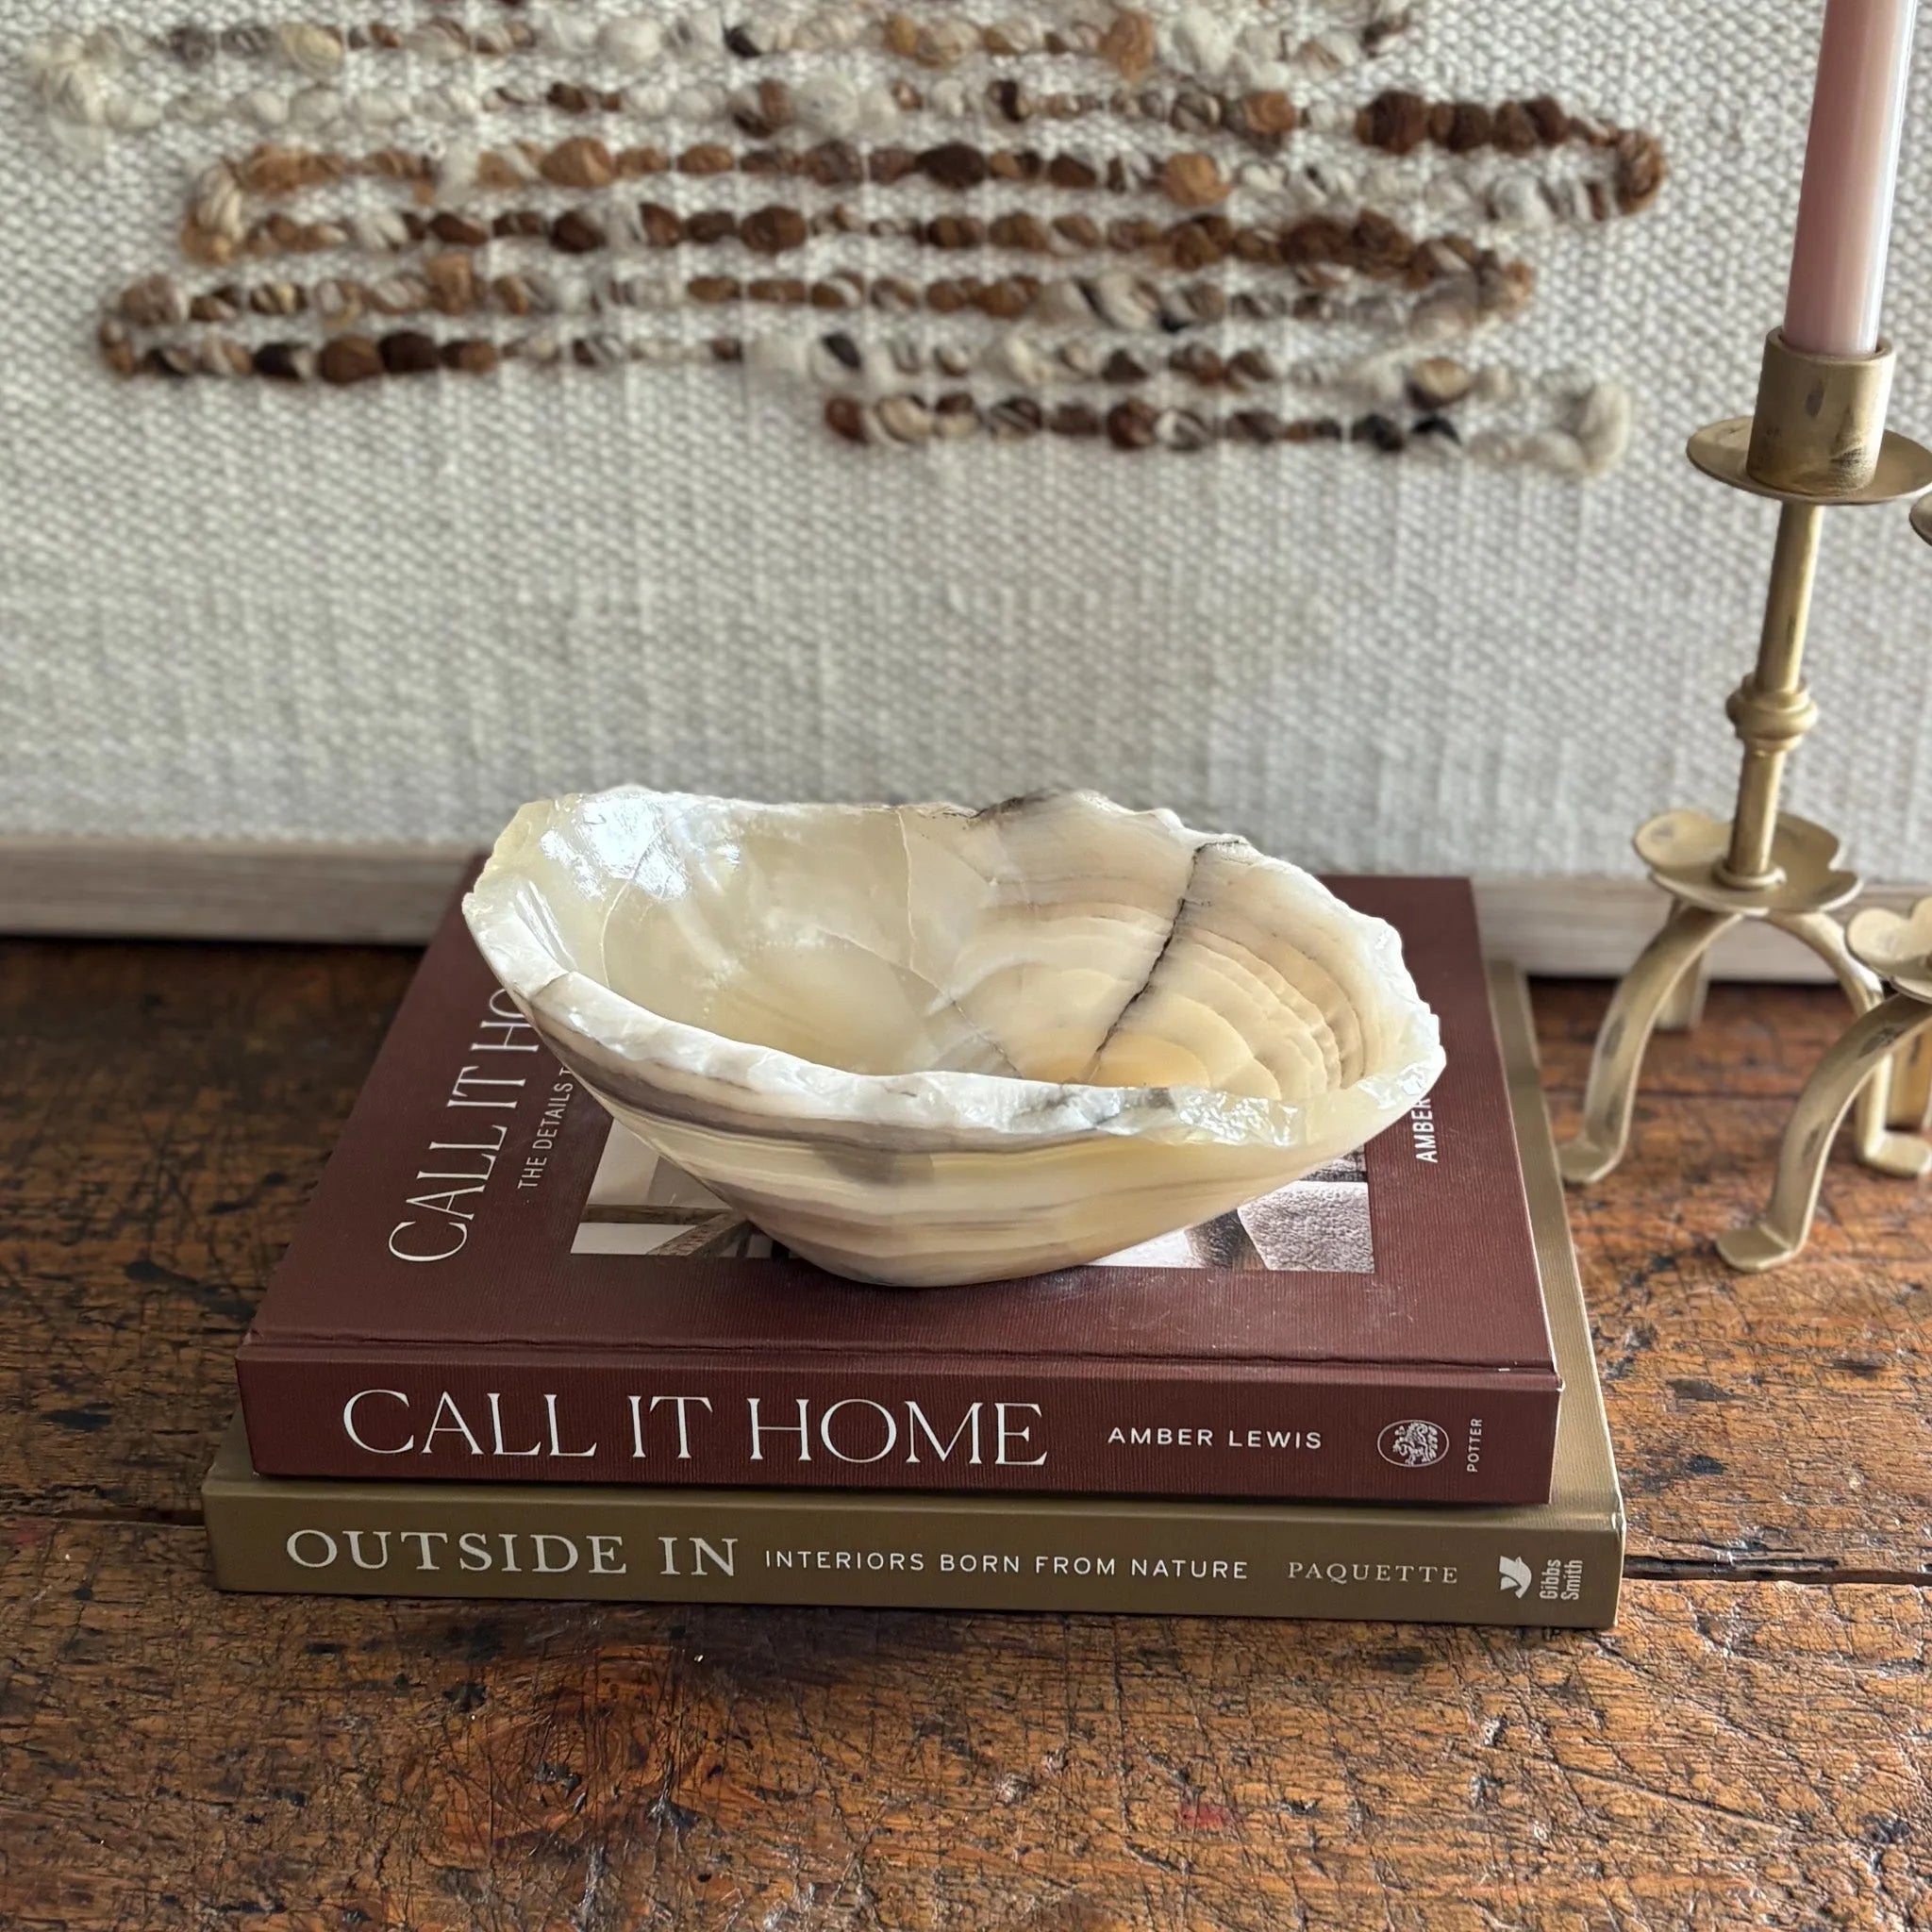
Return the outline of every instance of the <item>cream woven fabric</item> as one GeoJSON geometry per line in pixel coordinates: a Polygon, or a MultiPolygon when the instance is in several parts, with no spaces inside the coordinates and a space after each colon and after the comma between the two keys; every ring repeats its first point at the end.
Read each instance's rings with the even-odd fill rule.
{"type": "MultiPolygon", "coordinates": [[[[1819,7],[1441,0],[1361,85],[1489,101],[1540,94],[1663,138],[1674,178],[1643,217],[1537,239],[1540,292],[1528,314],[1485,341],[1483,358],[1623,381],[1635,401],[1630,452],[1614,474],[1582,482],[1519,466],[1309,446],[1139,456],[1059,439],[857,450],[825,434],[815,400],[712,366],[502,374],[354,389],[114,379],[96,357],[93,323],[109,292],[169,260],[196,169],[259,136],[171,125],[113,138],[93,166],[57,146],[27,78],[28,45],[108,20],[169,28],[183,0],[12,0],[0,23],[0,242],[13,320],[0,365],[0,831],[364,839],[484,838],[525,798],[621,781],[774,797],[993,797],[1043,785],[1088,784],[1323,867],[1583,871],[1624,868],[1629,827],[1650,809],[1725,799],[1734,763],[1721,700],[1749,658],[1772,527],[1768,510],[1693,478],[1679,452],[1690,427],[1749,408],[1761,332],[1777,319],[1819,7]]],[[[1814,681],[1825,718],[1800,759],[1792,804],[1840,827],[1868,872],[1924,874],[1932,559],[1891,511],[1834,519],[1817,615],[1814,681]]],[[[1932,57],[1918,82],[1889,314],[1903,349],[1895,421],[1932,433],[1932,57]]],[[[290,0],[207,0],[208,22],[295,16],[290,0]]]]}

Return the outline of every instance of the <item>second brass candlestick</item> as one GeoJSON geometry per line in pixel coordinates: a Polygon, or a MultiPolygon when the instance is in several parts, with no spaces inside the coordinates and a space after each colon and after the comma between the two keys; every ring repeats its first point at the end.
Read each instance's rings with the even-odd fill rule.
{"type": "MultiPolygon", "coordinates": [[[[1824,959],[1857,1011],[1867,1012],[1885,997],[1880,976],[1852,953],[1836,913],[1858,894],[1861,879],[1837,864],[1840,841],[1828,829],[1779,809],[1785,763],[1818,716],[1801,674],[1824,509],[1905,500],[1932,488],[1932,452],[1884,428],[1893,360],[1889,344],[1863,358],[1820,356],[1794,350],[1774,331],[1766,343],[1755,414],[1701,429],[1690,441],[1690,458],[1705,475],[1781,505],[1757,663],[1729,699],[1728,715],[1744,750],[1735,807],[1728,822],[1693,810],[1670,811],[1647,822],[1636,834],[1637,850],[1673,903],[1664,924],[1618,987],[1595,1043],[1579,1133],[1560,1150],[1564,1177],[1574,1185],[1597,1180],[1615,1168],[1627,1146],[1632,1104],[1649,1038],[1662,1020],[1689,1024],[1695,1016],[1704,958],[1720,936],[1745,919],[1762,920],[1790,935],[1824,959]]],[[[1861,1080],[1856,1105],[1859,1158],[1888,1174],[1914,1176],[1932,1169],[1932,1146],[1888,1123],[1890,1058],[1881,1057],[1861,1080]]]]}

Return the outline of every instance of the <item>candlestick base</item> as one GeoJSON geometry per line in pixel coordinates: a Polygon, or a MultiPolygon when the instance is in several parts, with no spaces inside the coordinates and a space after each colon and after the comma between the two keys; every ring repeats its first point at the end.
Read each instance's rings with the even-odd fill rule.
{"type": "MultiPolygon", "coordinates": [[[[1859,1014],[1821,1059],[1801,1093],[1782,1141],[1774,1186],[1765,1212],[1755,1224],[1722,1235],[1717,1245],[1724,1259],[1742,1272],[1764,1272],[1784,1264],[1801,1252],[1808,1238],[1832,1142],[1853,1097],[1870,1089],[1924,1041],[1932,1024],[1932,899],[1926,899],[1908,917],[1870,908],[1855,916],[1845,933],[1849,951],[1865,969],[1891,982],[1891,995],[1859,1014]]],[[[1893,1136],[1901,1165],[1891,1171],[1913,1178],[1932,1171],[1932,1145],[1911,1137],[1893,1136]]]]}
{"type": "MultiPolygon", "coordinates": [[[[1857,1013],[1870,1011],[1885,995],[1880,977],[1850,954],[1843,929],[1821,901],[1842,904],[1840,885],[1800,880],[1770,904],[1761,891],[1726,889],[1694,867],[1681,882],[1654,869],[1652,876],[1675,901],[1664,924],[1616,989],[1595,1042],[1578,1132],[1557,1150],[1562,1176],[1572,1185],[1591,1185],[1615,1170],[1627,1149],[1634,1099],[1649,1041],[1670,1010],[1671,1002],[1721,937],[1744,919],[1760,919],[1793,937],[1825,961],[1857,1013]]],[[[1917,1178],[1932,1160],[1932,1145],[1892,1130],[1890,1116],[1891,1064],[1883,1060],[1862,1074],[1855,1141],[1858,1159],[1878,1172],[1896,1177],[1917,1178]]],[[[1809,843],[1821,830],[1805,821],[1780,819],[1780,828],[1800,828],[1781,848],[1789,855],[1794,842],[1809,843]]],[[[1703,820],[1704,814],[1680,813],[1651,822],[1640,836],[1671,820],[1703,820]]],[[[1824,834],[1833,853],[1838,841],[1824,834]]]]}

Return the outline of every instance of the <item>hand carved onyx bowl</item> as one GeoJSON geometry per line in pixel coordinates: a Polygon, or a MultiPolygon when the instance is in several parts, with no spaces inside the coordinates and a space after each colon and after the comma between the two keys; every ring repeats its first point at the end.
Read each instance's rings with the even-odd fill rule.
{"type": "Polygon", "coordinates": [[[769,806],[627,788],[525,806],[499,840],[464,911],[487,960],[551,1048],[622,1123],[784,1244],[837,1274],[917,1287],[1007,1278],[1092,1260],[1263,1195],[1360,1145],[1419,1103],[1443,1065],[1436,1018],[1417,993],[1391,927],[1353,910],[1308,874],[1236,839],[1192,832],[1167,811],[1132,812],[1088,792],[1028,797],[975,812],[950,807],[769,806]]]}

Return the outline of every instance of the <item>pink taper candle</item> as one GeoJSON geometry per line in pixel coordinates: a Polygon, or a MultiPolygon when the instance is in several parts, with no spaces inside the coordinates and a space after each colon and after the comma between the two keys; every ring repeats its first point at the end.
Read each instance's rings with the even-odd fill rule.
{"type": "Polygon", "coordinates": [[[1794,349],[1818,354],[1865,357],[1876,348],[1915,12],[1918,0],[1827,0],[1784,324],[1785,340],[1794,349]]]}

